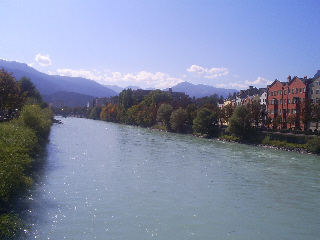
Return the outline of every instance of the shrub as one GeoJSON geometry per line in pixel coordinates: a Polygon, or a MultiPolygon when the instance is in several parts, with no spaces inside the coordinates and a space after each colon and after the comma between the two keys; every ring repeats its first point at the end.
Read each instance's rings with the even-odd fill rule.
{"type": "Polygon", "coordinates": [[[40,141],[41,142],[42,142],[48,138],[50,132],[50,128],[52,124],[52,111],[48,109],[41,109],[39,105],[27,105],[22,108],[21,114],[19,118],[19,123],[34,130],[36,135],[40,141]]]}
{"type": "Polygon", "coordinates": [[[11,214],[6,214],[0,215],[0,239],[14,239],[15,237],[18,238],[20,232],[22,227],[23,226],[21,221],[17,215],[15,214],[13,214],[9,213],[11,214]]]}
{"type": "Polygon", "coordinates": [[[307,142],[306,147],[308,151],[318,154],[320,153],[320,139],[318,137],[314,137],[312,138],[307,142]]]}

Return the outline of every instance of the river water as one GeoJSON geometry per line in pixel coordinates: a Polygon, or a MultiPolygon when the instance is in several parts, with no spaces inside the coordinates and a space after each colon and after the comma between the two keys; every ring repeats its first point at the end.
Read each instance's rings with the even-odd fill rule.
{"type": "Polygon", "coordinates": [[[53,125],[46,155],[36,174],[35,184],[24,199],[25,207],[21,214],[30,225],[23,237],[29,239],[262,239],[320,239],[320,157],[243,145],[198,138],[192,136],[153,131],[148,129],[78,118],[64,118],[62,125],[53,125]]]}

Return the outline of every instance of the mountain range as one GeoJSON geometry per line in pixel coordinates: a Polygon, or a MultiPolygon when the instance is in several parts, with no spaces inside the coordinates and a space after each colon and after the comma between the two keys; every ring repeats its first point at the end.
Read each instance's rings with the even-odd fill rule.
{"type": "MultiPolygon", "coordinates": [[[[12,72],[14,77],[18,80],[24,76],[30,78],[46,102],[52,102],[55,100],[65,101],[66,106],[70,107],[77,106],[86,106],[86,102],[97,97],[105,97],[116,96],[124,89],[115,85],[102,85],[92,80],[78,77],[70,77],[54,75],[50,75],[40,72],[24,63],[22,63],[0,59],[0,67],[2,67],[9,72],[12,72]]],[[[222,95],[225,99],[229,93],[238,92],[236,89],[231,89],[217,88],[207,85],[200,84],[196,85],[186,82],[182,82],[171,88],[175,92],[183,92],[192,97],[199,98],[215,94],[222,95]]],[[[138,89],[141,87],[135,86],[127,86],[126,88],[138,89]]]]}

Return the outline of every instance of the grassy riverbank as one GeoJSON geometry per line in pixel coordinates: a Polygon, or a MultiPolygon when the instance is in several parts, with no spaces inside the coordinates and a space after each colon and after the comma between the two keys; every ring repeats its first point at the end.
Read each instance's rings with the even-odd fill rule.
{"type": "Polygon", "coordinates": [[[11,212],[12,206],[11,202],[17,195],[22,193],[32,184],[33,180],[28,176],[28,172],[30,165],[34,160],[39,152],[41,151],[41,147],[45,144],[48,138],[53,118],[53,112],[47,108],[43,109],[38,105],[25,105],[22,109],[19,119],[14,119],[8,122],[0,124],[0,239],[11,239],[17,236],[21,227],[21,223],[18,216],[11,212]]]}

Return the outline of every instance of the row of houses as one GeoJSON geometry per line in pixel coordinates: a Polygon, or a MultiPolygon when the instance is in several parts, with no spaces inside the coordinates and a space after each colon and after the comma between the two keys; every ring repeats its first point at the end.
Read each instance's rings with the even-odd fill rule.
{"type": "Polygon", "coordinates": [[[231,106],[244,105],[250,104],[254,102],[260,103],[262,110],[264,109],[267,116],[275,123],[276,119],[280,119],[279,128],[287,129],[293,127],[296,129],[307,130],[311,129],[312,130],[316,129],[317,124],[313,122],[309,122],[306,126],[302,120],[302,111],[308,104],[315,103],[319,103],[320,99],[320,69],[313,78],[306,78],[308,77],[301,78],[288,76],[287,81],[283,82],[276,79],[273,83],[264,88],[257,89],[252,86],[250,86],[248,90],[241,90],[237,95],[236,99],[231,100],[229,99],[224,102],[224,106],[231,104],[231,106]]]}

